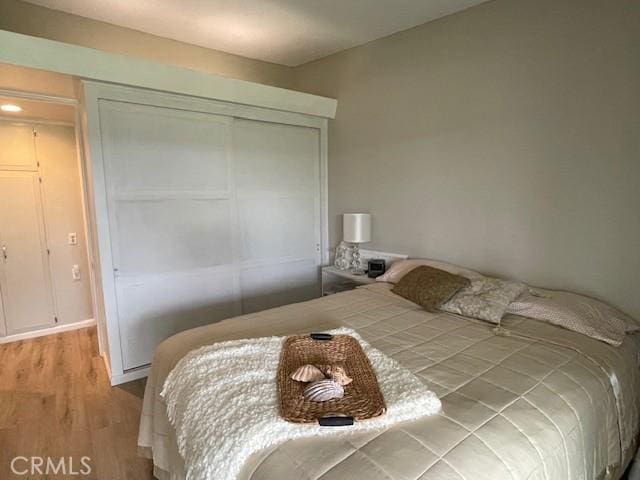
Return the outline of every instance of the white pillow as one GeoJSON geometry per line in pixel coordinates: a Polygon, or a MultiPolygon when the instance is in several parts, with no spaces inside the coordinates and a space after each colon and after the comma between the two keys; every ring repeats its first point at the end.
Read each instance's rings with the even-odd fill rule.
{"type": "Polygon", "coordinates": [[[563,327],[616,346],[621,344],[626,332],[640,330],[640,326],[634,320],[610,306],[597,300],[570,292],[536,289],[532,289],[527,293],[523,294],[508,306],[507,312],[518,315],[544,321],[563,327]]]}
{"type": "Polygon", "coordinates": [[[375,279],[380,282],[386,282],[395,284],[399,282],[402,277],[415,268],[419,266],[427,266],[465,277],[471,280],[483,278],[481,274],[449,263],[427,259],[410,259],[397,261],[391,265],[389,269],[382,275],[375,279]]]}
{"type": "Polygon", "coordinates": [[[440,310],[487,321],[498,324],[505,313],[510,303],[528,289],[523,283],[482,276],[471,280],[471,284],[457,292],[451,299],[439,307],[440,310]]]}

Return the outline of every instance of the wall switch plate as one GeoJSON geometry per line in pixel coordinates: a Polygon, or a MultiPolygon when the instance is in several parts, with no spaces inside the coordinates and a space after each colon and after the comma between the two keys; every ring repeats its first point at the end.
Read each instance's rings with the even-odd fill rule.
{"type": "Polygon", "coordinates": [[[68,244],[71,245],[77,245],[77,234],[74,232],[68,234],[68,244]]]}
{"type": "Polygon", "coordinates": [[[73,280],[80,280],[80,269],[79,265],[73,265],[72,270],[72,276],[73,280]]]}

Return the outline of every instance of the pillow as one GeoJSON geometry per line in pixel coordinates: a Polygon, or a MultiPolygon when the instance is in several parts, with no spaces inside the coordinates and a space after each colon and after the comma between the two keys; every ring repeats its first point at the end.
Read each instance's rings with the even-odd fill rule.
{"type": "Polygon", "coordinates": [[[447,302],[441,305],[440,309],[447,312],[484,320],[498,324],[505,313],[509,304],[526,290],[527,286],[522,283],[487,277],[471,279],[471,284],[461,290],[447,302]]]}
{"type": "Polygon", "coordinates": [[[605,342],[616,346],[621,344],[626,332],[640,330],[640,326],[632,319],[609,305],[591,298],[569,292],[537,289],[532,289],[508,306],[507,312],[538,320],[542,320],[605,342]]]}
{"type": "Polygon", "coordinates": [[[384,274],[375,279],[380,282],[398,283],[402,277],[415,268],[419,266],[427,266],[453,274],[465,277],[471,280],[475,278],[483,278],[479,273],[448,263],[434,260],[424,259],[408,259],[394,262],[384,274]]]}
{"type": "Polygon", "coordinates": [[[437,307],[451,298],[457,292],[471,283],[467,278],[449,273],[445,271],[426,266],[420,266],[415,268],[408,273],[393,287],[392,291],[398,295],[411,301],[421,306],[426,310],[430,312],[437,311],[437,307]]]}

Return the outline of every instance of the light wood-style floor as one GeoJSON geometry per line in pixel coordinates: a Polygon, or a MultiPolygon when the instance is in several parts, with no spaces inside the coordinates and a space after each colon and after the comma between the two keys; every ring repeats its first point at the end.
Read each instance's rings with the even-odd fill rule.
{"type": "Polygon", "coordinates": [[[151,461],[137,456],[137,436],[144,386],[143,380],[116,387],[110,387],[103,361],[98,353],[96,328],[88,328],[35,339],[0,345],[0,479],[57,479],[66,478],[111,480],[130,479],[153,479],[151,461]],[[81,456],[91,457],[91,475],[15,475],[11,473],[10,462],[15,456],[32,457],[72,457],[77,471],[81,456]]]}

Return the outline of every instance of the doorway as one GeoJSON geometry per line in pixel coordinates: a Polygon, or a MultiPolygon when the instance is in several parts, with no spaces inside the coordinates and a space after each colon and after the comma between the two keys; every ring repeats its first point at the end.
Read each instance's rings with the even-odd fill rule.
{"type": "Polygon", "coordinates": [[[76,109],[71,100],[67,103],[49,98],[45,100],[30,98],[21,91],[15,96],[4,90],[0,98],[0,212],[0,344],[87,326],[93,323],[91,290],[84,218],[79,160],[75,129],[76,109]]]}

